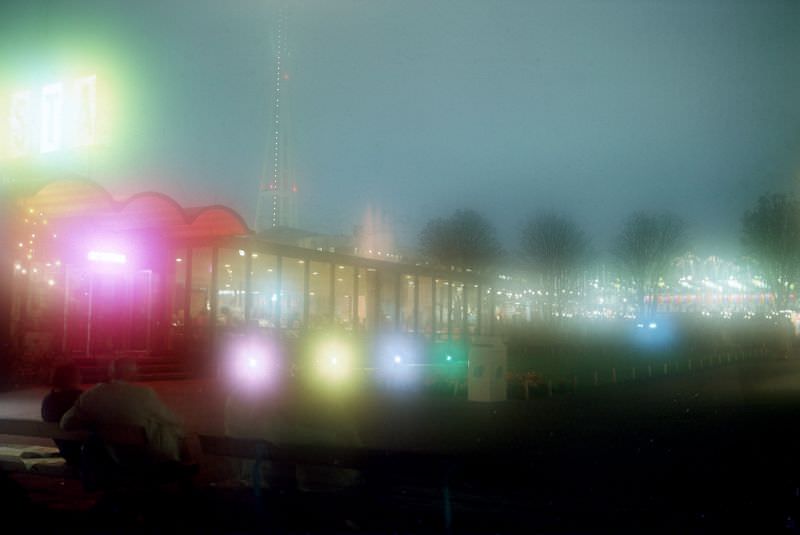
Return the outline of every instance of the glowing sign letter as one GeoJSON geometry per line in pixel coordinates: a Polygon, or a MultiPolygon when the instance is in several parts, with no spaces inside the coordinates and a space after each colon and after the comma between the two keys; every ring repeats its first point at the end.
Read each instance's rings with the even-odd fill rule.
{"type": "Polygon", "coordinates": [[[55,83],[43,87],[41,95],[41,144],[40,149],[42,153],[54,151],[59,149],[61,145],[61,132],[63,98],[62,83],[55,83]]]}
{"type": "Polygon", "coordinates": [[[74,83],[75,120],[74,143],[77,146],[85,146],[94,144],[96,141],[96,76],[93,75],[78,79],[74,83]]]}
{"type": "Polygon", "coordinates": [[[11,152],[12,156],[19,156],[27,154],[30,148],[30,139],[31,125],[30,121],[31,107],[31,100],[29,91],[21,91],[16,93],[12,96],[10,114],[10,130],[11,152]]]}

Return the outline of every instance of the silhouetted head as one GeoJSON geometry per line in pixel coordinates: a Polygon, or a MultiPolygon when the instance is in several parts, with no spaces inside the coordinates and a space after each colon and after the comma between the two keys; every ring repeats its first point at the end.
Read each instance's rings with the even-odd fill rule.
{"type": "Polygon", "coordinates": [[[53,389],[60,390],[78,389],[81,381],[80,372],[77,366],[73,363],[68,363],[59,365],[54,368],[51,380],[51,385],[53,389]]]}
{"type": "Polygon", "coordinates": [[[137,379],[138,369],[135,359],[128,357],[121,357],[112,361],[110,367],[110,378],[113,380],[130,381],[134,381],[137,379]]]}

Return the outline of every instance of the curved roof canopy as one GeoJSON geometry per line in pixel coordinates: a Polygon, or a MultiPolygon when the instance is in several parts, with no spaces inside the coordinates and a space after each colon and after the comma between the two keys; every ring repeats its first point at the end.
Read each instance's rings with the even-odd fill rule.
{"type": "Polygon", "coordinates": [[[155,192],[143,192],[122,200],[114,200],[110,193],[96,183],[86,180],[59,180],[47,184],[23,201],[24,208],[43,213],[52,220],[90,220],[106,229],[116,231],[138,231],[145,230],[156,231],[166,236],[185,239],[224,236],[250,235],[250,230],[240,215],[228,207],[217,205],[192,208],[184,208],[169,196],[155,192]]]}

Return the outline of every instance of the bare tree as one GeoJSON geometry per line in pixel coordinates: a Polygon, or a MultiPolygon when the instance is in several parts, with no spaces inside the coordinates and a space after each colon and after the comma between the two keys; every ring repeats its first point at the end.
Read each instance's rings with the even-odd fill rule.
{"type": "MultiPolygon", "coordinates": [[[[560,311],[561,305],[561,292],[568,284],[570,278],[581,265],[587,256],[589,242],[582,230],[571,220],[561,215],[553,213],[546,213],[530,219],[523,228],[521,238],[522,251],[534,268],[542,274],[548,292],[551,297],[548,301],[551,307],[555,305],[560,311]]],[[[552,317],[552,309],[548,316],[552,317]]]]}
{"type": "Polygon", "coordinates": [[[666,275],[675,258],[684,251],[686,244],[686,227],[684,221],[671,213],[653,214],[642,212],[636,212],[627,219],[617,240],[613,251],[637,288],[637,308],[640,315],[654,313],[659,279],[666,275]],[[645,307],[646,298],[649,298],[650,310],[645,307]]]}
{"type": "Polygon", "coordinates": [[[787,306],[789,294],[800,270],[800,202],[796,199],[781,195],[761,196],[753,210],[748,211],[743,215],[741,241],[746,254],[753,258],[763,272],[775,294],[775,305],[781,309],[787,306]]]}
{"type": "Polygon", "coordinates": [[[437,218],[429,221],[420,233],[419,241],[421,250],[424,255],[443,265],[480,270],[489,266],[500,254],[501,250],[494,226],[480,214],[472,210],[458,210],[446,218],[437,218]]]}

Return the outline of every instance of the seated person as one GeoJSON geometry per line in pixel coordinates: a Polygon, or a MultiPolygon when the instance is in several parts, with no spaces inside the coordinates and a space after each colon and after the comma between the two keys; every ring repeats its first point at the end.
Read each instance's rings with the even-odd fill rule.
{"type": "MultiPolygon", "coordinates": [[[[80,373],[78,367],[73,363],[58,365],[53,371],[51,382],[51,390],[43,400],[41,408],[41,416],[44,422],[60,422],[61,418],[74,404],[82,392],[80,388],[80,373]]],[[[60,440],[54,440],[62,456],[69,465],[76,465],[80,462],[81,446],[79,442],[60,440]]]]}
{"type": "MultiPolygon", "coordinates": [[[[159,399],[154,390],[148,387],[134,384],[138,372],[135,359],[127,357],[115,359],[111,364],[109,382],[101,383],[81,394],[73,407],[61,418],[61,428],[67,430],[90,429],[98,425],[120,425],[143,427],[147,442],[146,452],[139,452],[147,460],[152,462],[167,461],[180,461],[184,435],[181,422],[159,399]]],[[[112,448],[111,454],[119,453],[117,448],[112,448]]]]}

